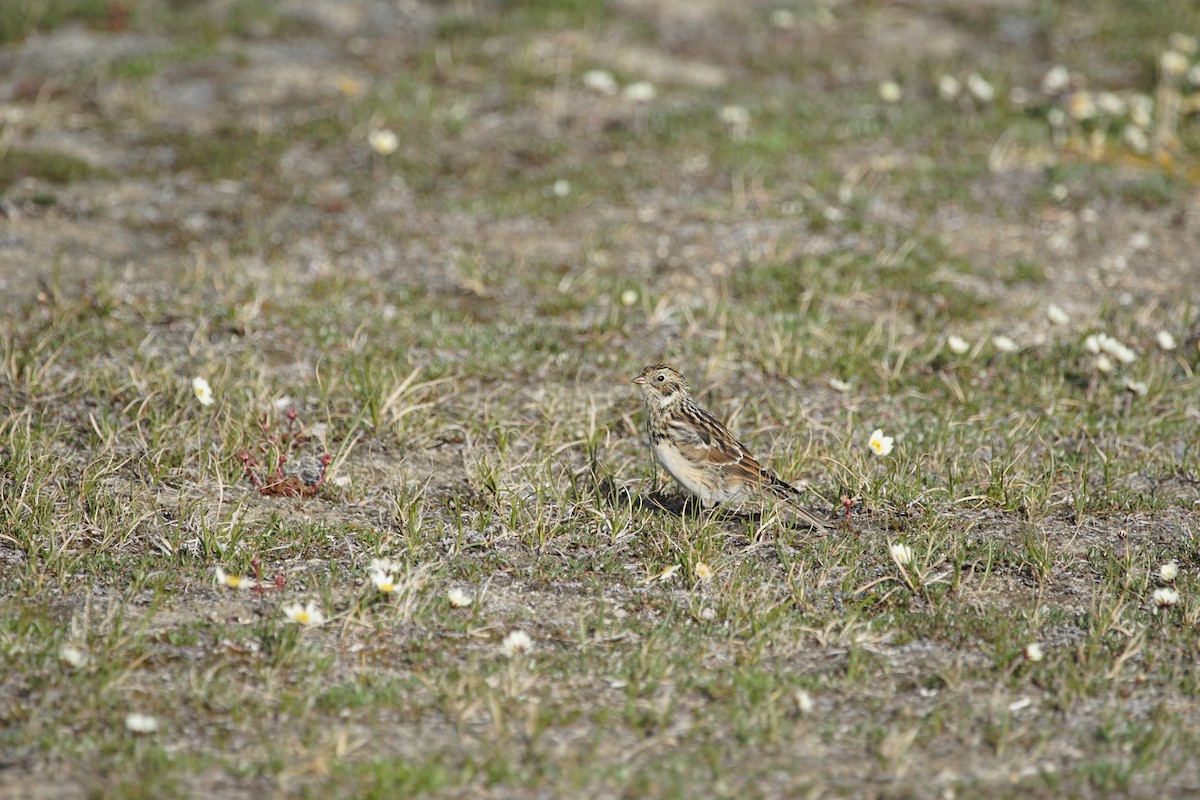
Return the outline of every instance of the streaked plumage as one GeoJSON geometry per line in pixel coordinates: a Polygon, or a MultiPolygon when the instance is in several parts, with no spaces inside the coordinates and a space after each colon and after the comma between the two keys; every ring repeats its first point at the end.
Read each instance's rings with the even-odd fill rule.
{"type": "Polygon", "coordinates": [[[715,504],[739,499],[749,492],[765,490],[792,503],[805,522],[820,530],[826,530],[826,525],[798,505],[801,495],[797,490],[763,467],[723,424],[693,401],[687,382],[680,372],[665,363],[645,367],[633,380],[645,404],[649,443],[655,458],[682,487],[699,498],[703,507],[708,508],[715,504]]]}

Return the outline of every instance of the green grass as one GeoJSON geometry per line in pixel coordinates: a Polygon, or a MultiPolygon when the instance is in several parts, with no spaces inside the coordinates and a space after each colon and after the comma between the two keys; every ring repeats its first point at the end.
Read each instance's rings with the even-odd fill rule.
{"type": "MultiPolygon", "coordinates": [[[[1130,4],[1042,5],[1021,19],[1052,52],[1033,65],[1005,38],[1024,28],[987,10],[930,12],[965,45],[955,56],[884,46],[896,8],[800,11],[791,29],[763,9],[680,20],[588,3],[455,4],[313,57],[337,85],[250,110],[233,103],[166,120],[150,105],[180,74],[230,91],[263,78],[261,45],[307,47],[330,32],[266,4],[244,1],[228,10],[139,4],[128,24],[170,44],[45,97],[5,133],[6,285],[0,371],[0,700],[3,793],[33,794],[49,784],[92,796],[706,796],[935,796],[1183,795],[1196,787],[1198,493],[1196,311],[1184,214],[1197,125],[1185,116],[1173,161],[1089,159],[1054,136],[1043,100],[1020,108],[1007,90],[1036,87],[1049,64],[1066,62],[1094,88],[1154,90],[1153,58],[1195,12],[1175,2],[1135,11],[1137,34],[1124,32],[1130,4]],[[835,526],[818,536],[769,503],[699,515],[648,461],[631,376],[659,359],[682,366],[701,401],[835,526]],[[646,52],[721,68],[724,86],[654,78],[659,97],[643,107],[582,88],[583,71],[605,67],[628,86],[646,52]],[[129,176],[27,146],[22,136],[61,125],[82,126],[145,165],[129,176]],[[936,77],[980,71],[999,89],[993,103],[939,100],[936,77]],[[1137,359],[1102,373],[1083,339],[1103,331],[1133,348],[1137,359]],[[324,485],[255,490],[329,455],[324,485]],[[1177,561],[1177,605],[1156,608],[1160,565],[1177,561]],[[387,158],[371,153],[366,136],[377,127],[396,131],[401,147],[387,158]],[[368,573],[372,559],[392,559],[393,592],[379,592],[368,573]],[[285,616],[291,603],[309,604],[328,620],[306,627],[285,616]],[[865,444],[875,427],[896,438],[894,452],[879,458],[865,444]],[[748,110],[747,128],[735,132],[719,112],[732,103],[748,110]],[[215,568],[262,583],[238,590],[215,584],[215,568]],[[902,82],[903,102],[879,100],[882,79],[902,82]],[[131,711],[154,716],[156,732],[129,730],[131,711]],[[216,403],[201,405],[192,378],[209,380],[216,403]],[[1071,312],[1067,326],[1045,319],[1052,301],[1071,312]],[[530,636],[530,652],[510,653],[515,630],[530,636]],[[1155,344],[1162,329],[1179,340],[1173,352],[1155,344]]],[[[53,29],[87,9],[45,4],[6,37],[53,29]]]]}

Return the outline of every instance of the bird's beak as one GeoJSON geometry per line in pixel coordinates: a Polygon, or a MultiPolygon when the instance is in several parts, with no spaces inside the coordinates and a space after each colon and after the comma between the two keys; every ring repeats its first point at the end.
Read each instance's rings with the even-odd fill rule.
{"type": "Polygon", "coordinates": [[[632,383],[639,385],[643,385],[647,382],[644,376],[640,375],[632,379],[632,383]]]}

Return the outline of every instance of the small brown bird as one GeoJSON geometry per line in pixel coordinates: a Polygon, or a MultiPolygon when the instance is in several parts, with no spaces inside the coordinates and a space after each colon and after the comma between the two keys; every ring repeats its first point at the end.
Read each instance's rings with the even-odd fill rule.
{"type": "Polygon", "coordinates": [[[738,499],[750,492],[766,490],[793,504],[804,521],[821,532],[827,530],[827,525],[799,506],[800,492],[763,467],[723,424],[694,402],[683,374],[667,364],[656,364],[644,368],[633,380],[645,404],[650,447],[657,461],[685,489],[699,498],[702,506],[707,509],[715,504],[738,499]]]}

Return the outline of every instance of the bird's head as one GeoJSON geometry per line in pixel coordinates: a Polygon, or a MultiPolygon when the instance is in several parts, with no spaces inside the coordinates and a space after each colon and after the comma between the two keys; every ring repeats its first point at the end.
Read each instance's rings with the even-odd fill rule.
{"type": "Polygon", "coordinates": [[[645,367],[632,381],[637,387],[640,395],[646,403],[665,407],[686,398],[689,392],[687,381],[679,371],[667,364],[656,364],[645,367]]]}

